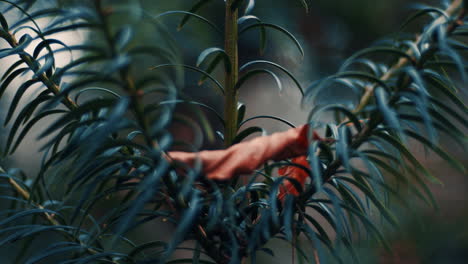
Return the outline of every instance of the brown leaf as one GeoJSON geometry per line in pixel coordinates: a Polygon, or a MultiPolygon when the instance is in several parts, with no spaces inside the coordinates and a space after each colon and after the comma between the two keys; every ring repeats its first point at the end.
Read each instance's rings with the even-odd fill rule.
{"type": "MultiPolygon", "coordinates": [[[[308,140],[307,141],[308,125],[303,126],[272,134],[273,135],[259,137],[232,146],[227,149],[222,150],[202,151],[193,153],[176,151],[167,153],[171,159],[191,165],[199,158],[202,163],[202,169],[209,179],[224,180],[230,179],[241,174],[249,174],[269,160],[277,161],[302,156],[307,154],[308,140]]],[[[314,132],[313,139],[317,139],[318,135],[314,132]]]]}
{"type": "MultiPolygon", "coordinates": [[[[292,179],[296,180],[303,188],[307,179],[309,175],[307,171],[300,167],[291,165],[289,166],[284,166],[279,169],[278,172],[280,176],[285,176],[292,179]]],[[[279,189],[278,197],[282,202],[287,193],[296,196],[300,195],[297,189],[291,181],[285,180],[279,189]]],[[[307,160],[307,156],[303,156],[297,157],[292,159],[291,162],[305,167],[310,169],[309,163],[307,160]]]]}

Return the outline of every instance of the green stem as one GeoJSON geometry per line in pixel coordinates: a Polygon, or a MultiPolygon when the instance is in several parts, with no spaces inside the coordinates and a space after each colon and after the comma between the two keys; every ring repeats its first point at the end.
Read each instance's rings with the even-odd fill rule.
{"type": "Polygon", "coordinates": [[[226,69],[225,82],[225,100],[224,109],[225,129],[224,138],[226,147],[229,147],[232,143],[237,133],[237,121],[238,115],[237,111],[238,97],[238,92],[235,86],[238,79],[238,45],[237,41],[238,37],[238,27],[237,23],[238,15],[238,9],[232,10],[231,6],[234,0],[226,0],[225,23],[225,46],[224,48],[231,62],[231,69],[226,69]]]}

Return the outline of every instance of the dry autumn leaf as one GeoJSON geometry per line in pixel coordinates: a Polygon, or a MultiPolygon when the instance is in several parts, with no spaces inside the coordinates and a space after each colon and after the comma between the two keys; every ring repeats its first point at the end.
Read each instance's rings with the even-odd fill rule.
{"type": "MultiPolygon", "coordinates": [[[[298,166],[291,165],[289,166],[285,166],[281,167],[278,171],[279,175],[282,176],[293,179],[299,183],[302,188],[304,187],[306,181],[309,176],[308,172],[304,169],[298,166]]],[[[278,197],[282,202],[287,194],[290,194],[295,196],[299,196],[299,192],[292,182],[288,180],[285,180],[279,189],[278,197]]],[[[300,165],[306,168],[310,168],[309,162],[307,160],[307,156],[301,156],[291,159],[291,163],[295,164],[300,165]]]]}
{"type": "MultiPolygon", "coordinates": [[[[267,136],[258,137],[248,141],[236,144],[226,149],[222,150],[202,151],[193,153],[176,151],[167,153],[171,159],[191,165],[193,165],[197,159],[201,160],[203,173],[210,179],[221,180],[227,180],[239,175],[251,173],[256,169],[269,160],[277,161],[306,155],[308,150],[308,142],[307,138],[308,128],[307,124],[302,126],[267,136]]],[[[314,131],[313,135],[313,139],[318,140],[321,138],[314,131]]]]}

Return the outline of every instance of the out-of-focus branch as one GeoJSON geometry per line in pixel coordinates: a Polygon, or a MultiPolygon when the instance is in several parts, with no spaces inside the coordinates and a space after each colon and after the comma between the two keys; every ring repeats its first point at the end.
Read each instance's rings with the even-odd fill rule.
{"type": "MultiPolygon", "coordinates": [[[[370,85],[365,87],[365,92],[362,96],[359,104],[354,110],[355,113],[359,112],[367,106],[374,93],[374,91],[377,85],[370,85]]],[[[403,57],[398,60],[398,62],[394,65],[384,74],[380,78],[381,81],[387,81],[393,74],[395,72],[402,68],[410,62],[410,59],[407,57],[403,57]]],[[[450,17],[461,8],[462,3],[463,5],[463,0],[455,0],[445,11],[448,17],[450,17]]],[[[464,17],[466,10],[462,9],[460,13],[455,22],[450,24],[447,29],[447,32],[450,33],[460,22],[462,17],[464,17]]],[[[447,17],[441,16],[431,23],[434,25],[439,24],[446,23],[447,17]]],[[[421,36],[418,36],[414,42],[416,46],[421,42],[422,38],[421,36]]],[[[406,52],[410,57],[414,55],[414,51],[412,49],[408,49],[406,52]]]]}
{"type": "MultiPolygon", "coordinates": [[[[350,145],[353,148],[357,148],[366,141],[376,127],[383,122],[382,116],[376,115],[373,119],[369,119],[360,132],[355,135],[350,145]]],[[[466,10],[462,7],[463,3],[463,0],[455,0],[445,11],[448,16],[453,16],[457,11],[458,13],[457,18],[448,25],[446,29],[447,34],[451,33],[458,26],[463,25],[462,21],[466,14],[466,10]]],[[[354,112],[360,112],[369,102],[374,93],[374,91],[377,85],[372,85],[367,88],[354,112]]],[[[397,63],[388,70],[385,74],[380,77],[380,81],[387,81],[392,75],[392,74],[400,69],[410,62],[407,58],[400,58],[397,63]]],[[[323,174],[323,182],[328,181],[340,167],[342,163],[338,158],[329,165],[323,174]]],[[[315,188],[311,187],[301,195],[301,199],[306,200],[316,192],[315,188]]],[[[432,22],[437,24],[446,23],[446,17],[442,16],[432,22]]],[[[407,53],[409,56],[413,56],[413,51],[408,49],[407,53]]],[[[418,37],[415,42],[416,44],[421,41],[421,37],[418,37]]]]}

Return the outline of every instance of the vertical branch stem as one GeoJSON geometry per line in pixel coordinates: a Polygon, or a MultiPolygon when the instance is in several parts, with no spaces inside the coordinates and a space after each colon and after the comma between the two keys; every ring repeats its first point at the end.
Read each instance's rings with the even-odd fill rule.
{"type": "Polygon", "coordinates": [[[226,123],[224,137],[226,147],[231,145],[237,133],[237,116],[238,92],[235,86],[238,79],[238,45],[237,41],[238,37],[238,24],[237,26],[238,10],[236,7],[233,11],[231,7],[233,0],[227,0],[225,10],[225,46],[224,48],[231,62],[231,69],[226,69],[225,82],[225,93],[224,118],[226,123]]]}

